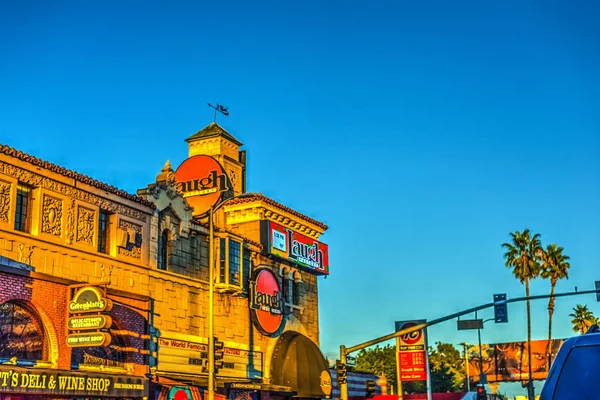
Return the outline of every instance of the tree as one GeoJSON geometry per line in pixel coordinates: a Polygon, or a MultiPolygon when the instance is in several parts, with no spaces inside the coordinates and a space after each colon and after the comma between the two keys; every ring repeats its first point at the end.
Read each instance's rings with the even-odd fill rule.
{"type": "Polygon", "coordinates": [[[588,308],[587,305],[578,305],[573,308],[573,313],[569,314],[570,317],[572,317],[573,331],[578,332],[581,334],[585,333],[591,325],[598,322],[598,320],[588,308]]]}
{"type": "MultiPolygon", "coordinates": [[[[512,239],[512,243],[505,243],[501,245],[507,250],[504,256],[506,260],[505,264],[508,268],[512,268],[512,272],[521,283],[525,284],[526,296],[529,297],[529,281],[539,276],[541,268],[539,260],[540,254],[542,247],[539,234],[535,234],[531,235],[529,229],[524,229],[523,232],[516,231],[510,234],[512,239]]],[[[528,298],[526,302],[527,312],[527,331],[528,353],[528,359],[531,360],[531,320],[530,301],[528,298]]],[[[532,391],[532,369],[531,362],[528,362],[529,368],[528,374],[529,378],[529,390],[532,391]]]]}
{"type": "Polygon", "coordinates": [[[542,278],[550,280],[551,286],[551,296],[548,305],[549,320],[548,333],[548,341],[546,351],[548,359],[548,367],[550,367],[552,362],[552,319],[554,311],[555,298],[553,297],[558,280],[564,279],[568,279],[568,272],[570,265],[568,261],[570,257],[563,254],[564,247],[559,247],[555,244],[547,246],[546,251],[540,251],[542,269],[541,274],[542,278]]]}
{"type": "Polygon", "coordinates": [[[361,349],[357,356],[357,365],[352,370],[356,372],[369,373],[377,375],[385,375],[387,379],[387,383],[388,387],[397,389],[396,362],[396,350],[395,346],[389,345],[382,347],[378,345],[376,347],[367,349],[361,349]]]}

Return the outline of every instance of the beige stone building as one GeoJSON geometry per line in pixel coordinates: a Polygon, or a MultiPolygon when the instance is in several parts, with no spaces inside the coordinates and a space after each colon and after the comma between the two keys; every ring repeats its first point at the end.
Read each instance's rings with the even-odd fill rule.
{"type": "MultiPolygon", "coordinates": [[[[14,360],[12,367],[0,367],[0,393],[24,394],[22,387],[2,387],[2,372],[33,374],[36,370],[48,380],[58,372],[78,378],[83,373],[89,381],[105,375],[110,387],[95,394],[100,397],[199,398],[208,386],[209,294],[209,269],[211,242],[214,278],[214,336],[224,345],[215,378],[218,395],[233,398],[326,398],[331,391],[331,380],[325,360],[319,350],[318,277],[329,274],[327,246],[317,239],[328,227],[261,194],[247,193],[245,155],[240,142],[214,122],[188,139],[189,157],[175,171],[168,162],[150,185],[131,195],[92,179],[2,146],[0,150],[0,325],[18,314],[38,328],[28,336],[36,338],[36,348],[26,352],[0,344],[0,362],[14,360]],[[71,312],[78,292],[95,288],[111,303],[113,308],[91,314],[71,312]],[[72,324],[101,319],[110,315],[111,325],[91,331],[110,334],[103,344],[93,346],[73,345],[73,340],[91,340],[89,330],[70,329],[72,324]],[[135,381],[132,387],[121,382],[126,376],[135,381]],[[214,212],[212,224],[209,218],[211,208],[214,212]]],[[[41,395],[56,396],[56,391],[40,388],[41,395]]],[[[82,395],[75,388],[66,394],[75,397],[82,395]]],[[[27,342],[27,335],[16,341],[27,342]]]]}

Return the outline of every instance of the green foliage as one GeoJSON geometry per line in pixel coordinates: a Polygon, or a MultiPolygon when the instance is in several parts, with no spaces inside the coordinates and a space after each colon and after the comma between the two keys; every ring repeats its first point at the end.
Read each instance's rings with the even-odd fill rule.
{"type": "Polygon", "coordinates": [[[581,334],[584,334],[592,324],[596,324],[599,322],[597,317],[594,316],[592,312],[588,309],[587,305],[578,305],[573,308],[573,313],[568,315],[573,318],[571,322],[573,325],[573,331],[578,332],[581,334]]]}
{"type": "Polygon", "coordinates": [[[510,234],[512,239],[512,243],[505,243],[501,245],[507,250],[504,256],[506,260],[506,266],[512,269],[514,275],[522,284],[539,276],[541,271],[540,258],[540,253],[543,249],[541,243],[539,234],[531,235],[529,229],[524,229],[523,232],[516,231],[510,234]]]}
{"type": "MultiPolygon", "coordinates": [[[[452,344],[437,342],[435,348],[429,347],[430,368],[432,383],[432,389],[436,392],[455,392],[464,390],[465,379],[464,368],[464,362],[459,351],[452,344]]],[[[357,365],[353,370],[357,372],[370,373],[377,375],[385,375],[388,383],[388,388],[394,387],[394,392],[397,392],[396,360],[396,347],[391,345],[387,345],[383,347],[377,346],[374,348],[361,350],[357,356],[357,365]]],[[[426,385],[424,381],[417,381],[415,382],[403,382],[402,386],[403,392],[410,393],[424,393],[426,390],[426,385]]]]}

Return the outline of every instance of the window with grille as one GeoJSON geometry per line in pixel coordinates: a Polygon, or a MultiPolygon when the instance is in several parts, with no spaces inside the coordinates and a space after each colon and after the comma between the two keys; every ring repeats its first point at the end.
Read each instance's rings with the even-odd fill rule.
{"type": "Polygon", "coordinates": [[[97,240],[98,246],[98,251],[102,253],[109,254],[110,252],[110,217],[110,213],[101,209],[99,215],[98,236],[97,240]]]}
{"type": "Polygon", "coordinates": [[[16,212],[15,217],[15,230],[30,233],[30,224],[32,209],[32,187],[25,184],[19,182],[17,186],[16,212]]]}
{"type": "Polygon", "coordinates": [[[43,326],[37,314],[27,306],[18,302],[8,301],[0,305],[0,363],[10,361],[13,357],[17,360],[27,360],[31,361],[44,360],[46,356],[46,340],[43,326]]]}
{"type": "Polygon", "coordinates": [[[169,247],[170,233],[168,229],[165,229],[162,233],[158,239],[158,259],[157,268],[161,270],[167,270],[168,265],[169,251],[169,247]]]}

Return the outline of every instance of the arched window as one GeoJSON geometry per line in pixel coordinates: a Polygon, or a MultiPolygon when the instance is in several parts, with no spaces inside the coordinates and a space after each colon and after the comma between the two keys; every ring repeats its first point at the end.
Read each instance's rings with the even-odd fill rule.
{"type": "Polygon", "coordinates": [[[158,240],[158,269],[167,270],[168,263],[169,247],[170,233],[168,229],[164,229],[162,233],[158,240]]]}
{"type": "Polygon", "coordinates": [[[14,358],[17,360],[27,360],[32,361],[43,360],[47,358],[47,350],[46,337],[42,323],[39,317],[35,311],[26,305],[15,301],[8,301],[0,305],[0,362],[8,361],[14,358]]]}

